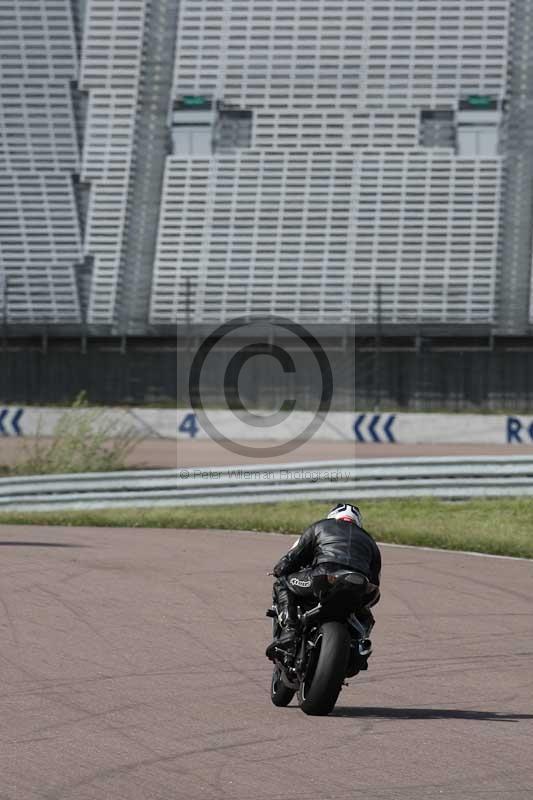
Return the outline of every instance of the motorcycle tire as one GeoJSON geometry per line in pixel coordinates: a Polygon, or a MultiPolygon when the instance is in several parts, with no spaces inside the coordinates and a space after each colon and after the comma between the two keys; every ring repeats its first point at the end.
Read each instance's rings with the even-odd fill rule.
{"type": "Polygon", "coordinates": [[[306,671],[306,676],[298,691],[298,701],[301,709],[308,715],[327,715],[333,710],[345,678],[350,648],[350,637],[344,624],[337,622],[326,622],[320,628],[320,647],[317,653],[312,655],[306,671]]]}
{"type": "Polygon", "coordinates": [[[288,705],[294,697],[295,691],[285,686],[281,679],[281,671],[279,667],[275,667],[273,671],[271,686],[271,700],[274,705],[280,707],[284,707],[288,705]]]}

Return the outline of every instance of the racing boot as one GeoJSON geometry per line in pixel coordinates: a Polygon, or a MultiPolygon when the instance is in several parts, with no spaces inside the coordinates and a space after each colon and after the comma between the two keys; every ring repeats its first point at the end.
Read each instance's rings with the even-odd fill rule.
{"type": "Polygon", "coordinates": [[[357,618],[362,626],[362,630],[361,635],[357,642],[357,650],[356,661],[358,670],[368,670],[368,659],[372,653],[372,642],[369,637],[375,622],[374,617],[369,607],[363,607],[357,614],[357,618]]]}
{"type": "Polygon", "coordinates": [[[288,654],[294,650],[298,631],[298,622],[295,599],[293,593],[284,586],[278,586],[276,590],[279,619],[282,627],[280,633],[270,644],[267,648],[265,654],[269,659],[274,660],[274,657],[276,648],[285,650],[288,654]]]}
{"type": "Polygon", "coordinates": [[[369,607],[365,606],[357,612],[357,617],[363,626],[365,630],[365,637],[368,638],[373,627],[374,627],[375,621],[374,617],[369,607]]]}

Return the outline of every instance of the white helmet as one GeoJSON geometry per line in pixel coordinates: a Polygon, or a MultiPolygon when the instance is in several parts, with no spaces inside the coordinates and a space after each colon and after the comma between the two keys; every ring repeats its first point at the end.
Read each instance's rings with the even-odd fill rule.
{"type": "Polygon", "coordinates": [[[356,506],[344,503],[339,503],[328,513],[327,518],[355,523],[357,526],[362,527],[362,517],[359,510],[356,506]]]}

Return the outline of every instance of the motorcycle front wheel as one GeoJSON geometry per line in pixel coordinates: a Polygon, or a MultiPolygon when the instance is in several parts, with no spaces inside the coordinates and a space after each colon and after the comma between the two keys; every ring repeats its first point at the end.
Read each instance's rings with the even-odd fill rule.
{"type": "Polygon", "coordinates": [[[308,715],[327,715],[332,711],[338,698],[345,677],[350,647],[350,637],[344,624],[337,622],[326,622],[321,626],[316,648],[312,651],[304,679],[298,691],[298,701],[301,709],[308,715]]]}

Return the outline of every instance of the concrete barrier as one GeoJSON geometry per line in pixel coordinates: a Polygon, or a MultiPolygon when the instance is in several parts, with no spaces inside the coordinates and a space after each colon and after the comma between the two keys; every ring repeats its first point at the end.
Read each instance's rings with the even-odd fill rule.
{"type": "MultiPolygon", "coordinates": [[[[318,440],[380,443],[423,444],[453,443],[458,444],[500,444],[533,445],[533,416],[511,416],[501,415],[350,412],[329,412],[311,438],[318,440]]],[[[157,409],[133,408],[129,409],[110,409],[104,412],[118,423],[135,427],[149,438],[201,439],[226,437],[233,440],[263,440],[284,441],[303,436],[314,418],[313,413],[299,411],[271,417],[265,424],[258,411],[251,423],[229,410],[206,411],[211,428],[207,431],[201,418],[189,409],[157,409]]],[[[0,436],[51,436],[65,408],[6,407],[0,409],[0,436]]],[[[84,412],[69,411],[70,415],[84,412]]]]}

